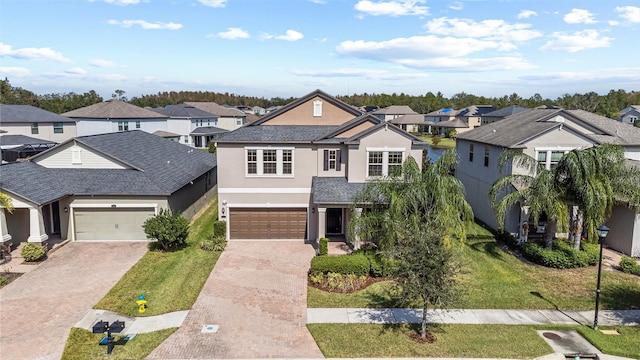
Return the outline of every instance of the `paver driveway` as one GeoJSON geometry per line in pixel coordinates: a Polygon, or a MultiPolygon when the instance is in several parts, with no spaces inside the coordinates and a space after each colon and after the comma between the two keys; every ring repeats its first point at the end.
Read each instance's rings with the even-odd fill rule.
{"type": "Polygon", "coordinates": [[[245,242],[229,242],[182,326],[149,355],[153,359],[224,358],[322,358],[322,354],[306,327],[306,303],[307,275],[310,261],[316,252],[310,245],[288,241],[249,241],[245,242]],[[202,333],[203,325],[220,325],[217,333],[202,333]]]}
{"type": "Polygon", "coordinates": [[[147,244],[142,242],[132,243],[69,243],[50,255],[49,259],[30,271],[0,290],[0,358],[4,360],[23,359],[60,359],[71,328],[97,303],[131,266],[137,262],[147,250],[147,244]]]}

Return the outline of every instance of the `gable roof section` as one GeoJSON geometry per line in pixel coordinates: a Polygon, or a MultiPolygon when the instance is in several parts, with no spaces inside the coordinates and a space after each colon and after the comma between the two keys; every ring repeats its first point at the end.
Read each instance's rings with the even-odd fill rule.
{"type": "Polygon", "coordinates": [[[407,105],[392,105],[381,109],[374,112],[375,115],[402,115],[417,114],[416,112],[407,105]]]}
{"type": "Polygon", "coordinates": [[[425,141],[407,132],[392,124],[388,124],[387,122],[382,122],[361,132],[353,136],[345,141],[346,144],[357,144],[363,138],[382,129],[390,130],[394,132],[412,140],[412,145],[426,145],[425,141]]]}
{"type": "Polygon", "coordinates": [[[67,123],[75,123],[75,120],[64,116],[29,105],[10,105],[0,104],[0,121],[3,123],[56,123],[60,122],[67,123]]]}
{"type": "Polygon", "coordinates": [[[170,117],[185,118],[215,118],[216,116],[206,111],[197,108],[191,105],[185,104],[179,104],[175,105],[170,105],[166,107],[162,108],[151,108],[150,110],[157,112],[160,114],[170,117]]]}
{"type": "Polygon", "coordinates": [[[600,134],[588,135],[601,143],[608,143],[620,145],[640,145],[640,128],[624,124],[618,121],[614,120],[595,114],[582,110],[566,110],[570,113],[582,120],[586,123],[604,132],[606,134],[600,134]]]}
{"type": "Polygon", "coordinates": [[[104,119],[147,119],[158,118],[163,119],[167,117],[154,111],[136,106],[120,100],[111,99],[106,101],[70,111],[62,114],[62,115],[73,118],[104,119]]]}
{"type": "Polygon", "coordinates": [[[316,97],[319,97],[331,104],[355,116],[359,116],[363,113],[361,111],[326,93],[318,89],[306,95],[301,97],[294,101],[268,114],[249,124],[249,126],[254,126],[259,125],[284,113],[316,97]]]}
{"type": "Polygon", "coordinates": [[[530,109],[514,105],[512,105],[507,107],[486,113],[481,116],[486,117],[501,117],[501,118],[515,114],[530,109]]]}
{"type": "Polygon", "coordinates": [[[220,105],[214,102],[185,102],[184,104],[192,106],[216,116],[225,117],[244,117],[247,115],[241,111],[234,108],[228,108],[220,105]]]}
{"type": "Polygon", "coordinates": [[[425,120],[425,114],[409,114],[407,115],[403,115],[399,117],[389,120],[390,123],[395,124],[403,124],[424,125],[434,125],[434,122],[425,120]]]}
{"type": "Polygon", "coordinates": [[[189,134],[201,135],[205,135],[220,134],[229,132],[229,130],[223,129],[213,126],[204,126],[196,128],[189,134]]]}

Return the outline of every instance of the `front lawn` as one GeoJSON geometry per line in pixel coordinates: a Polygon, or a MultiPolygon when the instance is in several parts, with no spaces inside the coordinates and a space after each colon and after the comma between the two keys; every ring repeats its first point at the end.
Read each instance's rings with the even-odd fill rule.
{"type": "Polygon", "coordinates": [[[409,335],[416,332],[418,325],[348,324],[308,324],[307,326],[325,357],[351,358],[356,357],[434,357],[457,358],[467,357],[478,358],[511,358],[526,359],[538,357],[553,352],[552,348],[537,334],[535,330],[577,330],[603,352],[613,355],[640,358],[640,327],[616,327],[620,335],[605,335],[584,326],[542,326],[490,325],[430,325],[430,330],[438,339],[432,344],[420,344],[410,339],[409,335]]]}
{"type": "Polygon", "coordinates": [[[433,136],[431,135],[421,135],[420,138],[428,143],[428,145],[433,147],[435,148],[454,149],[456,144],[456,142],[454,138],[447,138],[441,135],[441,139],[438,145],[433,145],[433,141],[432,140],[433,136]]]}
{"type": "MultiPolygon", "coordinates": [[[[597,267],[591,267],[563,270],[550,269],[521,260],[497,243],[489,232],[478,225],[473,225],[469,230],[468,240],[462,246],[463,261],[467,271],[460,279],[463,296],[452,308],[523,309],[545,309],[586,310],[593,309],[596,285],[597,267]]],[[[309,286],[308,295],[308,307],[383,307],[396,306],[388,292],[394,285],[390,282],[381,282],[354,294],[339,294],[323,292],[309,286]]],[[[601,309],[640,309],[640,281],[638,277],[620,272],[606,270],[602,275],[601,309]]]]}

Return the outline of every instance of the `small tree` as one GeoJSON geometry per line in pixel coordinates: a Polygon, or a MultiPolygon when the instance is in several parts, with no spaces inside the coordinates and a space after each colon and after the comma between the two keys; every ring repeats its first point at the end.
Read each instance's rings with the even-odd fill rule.
{"type": "Polygon", "coordinates": [[[147,219],[143,225],[147,238],[157,240],[164,251],[168,251],[173,248],[176,248],[185,244],[189,231],[189,225],[188,220],[178,213],[174,214],[170,209],[161,209],[158,215],[151,218],[147,219]]]}
{"type": "Polygon", "coordinates": [[[216,142],[210,141],[208,144],[208,152],[212,154],[216,154],[217,153],[217,149],[215,143],[216,142]]]}
{"type": "Polygon", "coordinates": [[[440,136],[438,135],[434,135],[431,140],[433,146],[437,146],[441,141],[442,140],[440,136]]]}

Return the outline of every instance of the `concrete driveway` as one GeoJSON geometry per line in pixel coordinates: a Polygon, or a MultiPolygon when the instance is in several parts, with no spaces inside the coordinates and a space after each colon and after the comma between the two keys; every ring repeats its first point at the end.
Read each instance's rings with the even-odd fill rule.
{"type": "Polygon", "coordinates": [[[147,250],[147,243],[141,242],[132,243],[117,242],[113,243],[69,243],[51,254],[47,260],[36,267],[0,290],[0,358],[4,360],[23,359],[60,359],[70,330],[115,284],[127,270],[140,259],[147,250]]]}
{"type": "Polygon", "coordinates": [[[301,242],[283,241],[244,241],[240,242],[229,242],[182,326],[149,355],[150,359],[265,358],[323,358],[322,354],[306,327],[306,303],[307,273],[311,258],[316,254],[312,247],[301,242]],[[202,332],[205,325],[218,325],[217,332],[202,332]]]}

